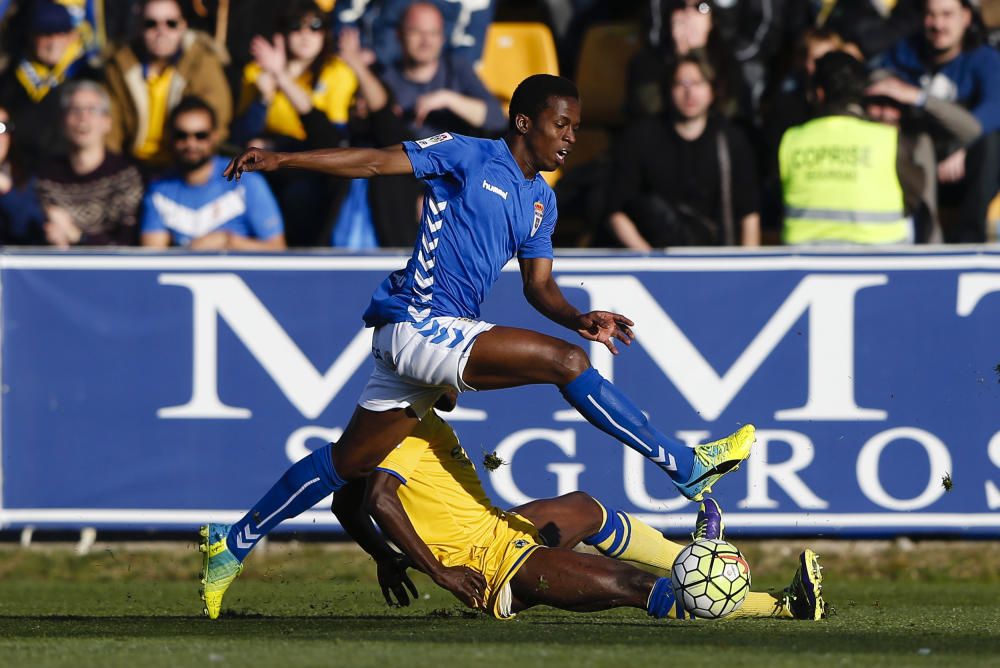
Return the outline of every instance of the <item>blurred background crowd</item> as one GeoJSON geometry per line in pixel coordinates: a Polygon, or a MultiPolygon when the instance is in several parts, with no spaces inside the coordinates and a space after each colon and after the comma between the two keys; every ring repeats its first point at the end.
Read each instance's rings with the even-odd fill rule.
{"type": "Polygon", "coordinates": [[[301,171],[247,175],[236,184],[221,177],[227,157],[250,145],[292,151],[341,146],[385,146],[446,131],[497,138],[507,130],[507,102],[517,83],[530,73],[547,72],[572,77],[580,87],[583,117],[573,152],[560,172],[544,175],[556,190],[560,212],[556,246],[646,249],[716,245],[977,243],[995,240],[1000,202],[1000,0],[294,0],[0,0],[0,243],[7,245],[188,247],[194,249],[371,248],[412,246],[418,228],[421,186],[408,175],[349,181],[301,171]]]}

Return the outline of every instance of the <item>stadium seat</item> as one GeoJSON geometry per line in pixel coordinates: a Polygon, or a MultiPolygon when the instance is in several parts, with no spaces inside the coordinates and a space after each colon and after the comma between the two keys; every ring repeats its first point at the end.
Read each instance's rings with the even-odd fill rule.
{"type": "Polygon", "coordinates": [[[625,121],[624,113],[626,74],[630,61],[640,45],[639,29],[636,23],[610,23],[591,26],[585,34],[578,62],[576,77],[584,107],[584,126],[602,125],[609,127],[621,127],[625,121]]]}
{"type": "Polygon", "coordinates": [[[991,202],[988,209],[987,218],[987,240],[994,241],[1000,239],[1000,193],[991,202]]]}
{"type": "Polygon", "coordinates": [[[559,74],[557,56],[553,37],[548,27],[541,23],[510,23],[498,22],[491,24],[487,30],[479,74],[487,88],[501,103],[506,110],[516,85],[529,75],[538,73],[559,74]]]}

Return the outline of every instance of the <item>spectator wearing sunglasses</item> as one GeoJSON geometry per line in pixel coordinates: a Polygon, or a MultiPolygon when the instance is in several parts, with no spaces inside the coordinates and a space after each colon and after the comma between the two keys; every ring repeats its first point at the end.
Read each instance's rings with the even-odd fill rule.
{"type": "MultiPolygon", "coordinates": [[[[258,35],[252,39],[250,50],[254,60],[244,68],[237,117],[233,125],[233,139],[241,145],[281,151],[292,151],[334,147],[348,142],[347,125],[358,80],[352,68],[334,53],[328,17],[313,0],[290,0],[279,15],[277,23],[278,30],[271,39],[258,35]]],[[[310,246],[323,243],[324,215],[316,213],[330,209],[332,191],[329,177],[319,174],[279,174],[269,175],[269,182],[285,215],[287,239],[292,246],[310,246]]]]}
{"type": "Polygon", "coordinates": [[[150,185],[143,200],[141,223],[141,241],[143,246],[160,248],[182,246],[195,250],[280,250],[286,247],[282,217],[275,200],[264,178],[258,174],[247,174],[256,178],[228,181],[221,175],[228,161],[216,154],[219,138],[218,124],[213,107],[203,100],[194,96],[183,98],[173,110],[167,124],[175,169],[150,185]]]}
{"type": "Polygon", "coordinates": [[[106,66],[106,78],[112,102],[112,129],[108,139],[109,149],[133,156],[149,170],[159,169],[169,163],[170,152],[164,136],[165,120],[183,97],[193,95],[203,98],[212,108],[218,121],[220,133],[224,134],[232,117],[232,100],[223,69],[224,58],[208,35],[189,29],[177,0],[142,0],[140,7],[140,33],[137,39],[115,51],[106,66]]]}

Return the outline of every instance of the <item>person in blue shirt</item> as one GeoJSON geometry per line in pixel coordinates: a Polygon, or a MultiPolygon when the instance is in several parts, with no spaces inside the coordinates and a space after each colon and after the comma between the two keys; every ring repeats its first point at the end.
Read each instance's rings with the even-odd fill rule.
{"type": "Polygon", "coordinates": [[[383,82],[392,93],[405,121],[410,127],[413,137],[429,136],[448,131],[487,137],[498,137],[507,128],[507,120],[500,105],[476,74],[471,63],[445,52],[445,20],[439,8],[432,2],[414,2],[407,8],[400,21],[397,34],[402,48],[400,59],[385,63],[379,73],[383,82]]]}
{"type": "Polygon", "coordinates": [[[219,138],[214,109],[202,99],[190,96],[181,100],[171,114],[167,124],[176,170],[151,184],[143,198],[141,224],[141,242],[143,246],[164,248],[173,245],[199,250],[280,250],[285,248],[283,221],[276,201],[261,174],[234,184],[220,173],[228,161],[215,154],[219,138]]]}
{"type": "Polygon", "coordinates": [[[945,241],[962,243],[986,241],[986,215],[989,204],[1000,186],[1000,53],[984,42],[982,22],[973,0],[923,0],[923,33],[898,42],[881,57],[879,66],[898,77],[902,83],[896,96],[919,109],[924,107],[928,99],[934,98],[958,104],[969,110],[981,126],[980,136],[970,144],[960,144],[939,124],[931,122],[930,127],[938,155],[937,177],[945,241]],[[957,213],[951,225],[945,213],[949,208],[957,213]]]}
{"type": "MultiPolygon", "coordinates": [[[[235,180],[254,172],[293,167],[353,178],[412,173],[426,182],[422,226],[412,255],[404,268],[391,274],[376,290],[363,319],[373,330],[374,372],[340,441],[318,449],[292,466],[240,521],[232,525],[211,524],[201,527],[201,548],[205,553],[202,594],[209,618],[217,618],[225,591],[242,570],[244,559],[257,542],[283,520],[300,514],[352,479],[366,477],[392,449],[410,435],[433,406],[454,405],[453,393],[551,383],[591,423],[659,465],[686,497],[698,501],[723,474],[735,469],[748,456],[755,438],[752,424],[723,439],[691,448],[656,429],[637,406],[593,367],[582,347],[537,332],[479,321],[480,305],[509,260],[518,258],[525,297],[534,308],[552,320],[617,354],[616,342],[631,344],[633,322],[623,315],[605,311],[581,312],[566,300],[552,274],[553,255],[551,237],[557,219],[555,196],[538,172],[559,169],[574,146],[580,121],[580,98],[573,82],[553,75],[534,75],[521,82],[511,99],[509,132],[500,140],[477,139],[446,133],[393,147],[328,149],[297,153],[274,153],[252,148],[234,159],[224,173],[235,180]]],[[[449,567],[431,574],[437,584],[459,595],[478,579],[465,567],[449,567]]],[[[411,525],[406,539],[417,541],[411,525]]]]}

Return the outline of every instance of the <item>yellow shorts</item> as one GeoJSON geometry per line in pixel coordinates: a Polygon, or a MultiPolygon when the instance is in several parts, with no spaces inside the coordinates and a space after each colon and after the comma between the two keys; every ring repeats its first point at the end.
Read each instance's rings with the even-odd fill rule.
{"type": "Polygon", "coordinates": [[[515,616],[510,611],[511,597],[508,584],[532,552],[543,546],[535,526],[525,518],[509,511],[500,514],[492,529],[478,537],[465,555],[452,555],[448,566],[466,566],[483,574],[488,586],[484,596],[487,609],[495,618],[506,619],[515,616]]]}

